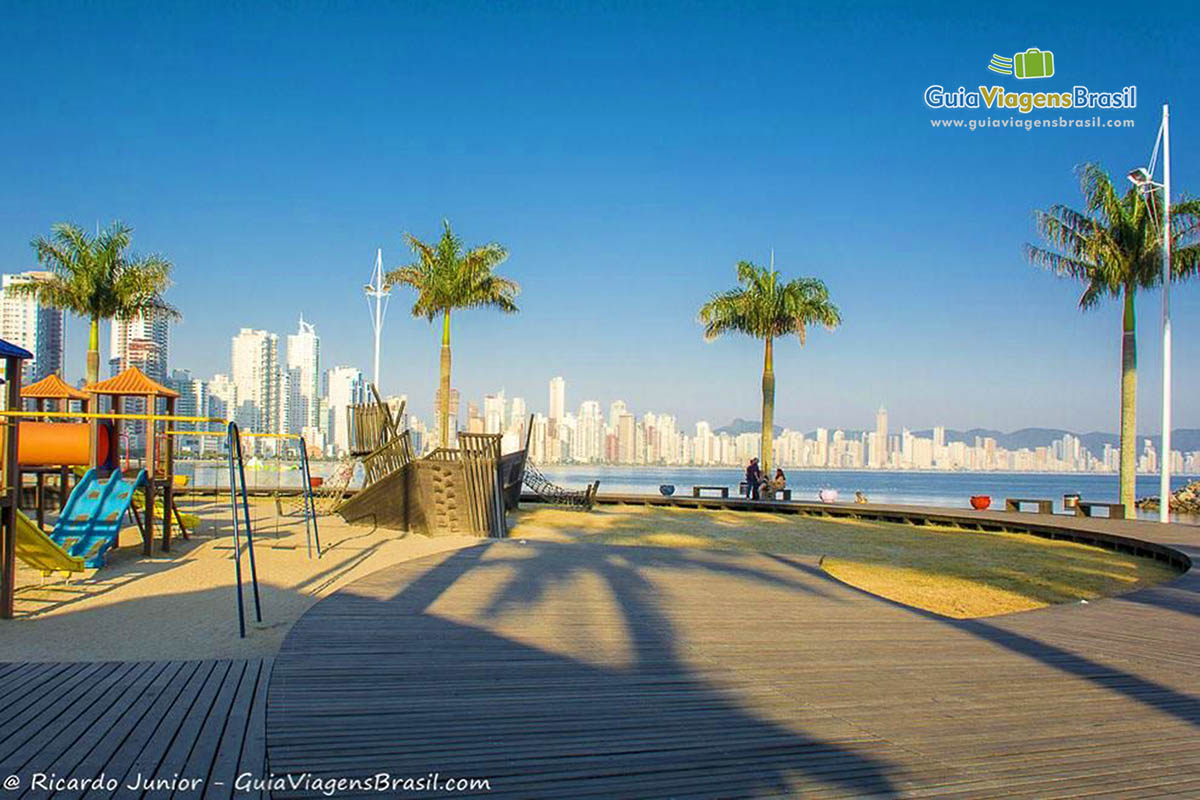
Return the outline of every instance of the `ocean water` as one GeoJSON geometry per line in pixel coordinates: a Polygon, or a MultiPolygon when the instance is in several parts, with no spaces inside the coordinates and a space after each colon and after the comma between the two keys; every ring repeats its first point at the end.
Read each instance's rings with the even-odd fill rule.
{"type": "MultiPolygon", "coordinates": [[[[969,508],[970,495],[991,495],[994,507],[1001,507],[1005,497],[1053,498],[1057,510],[1062,510],[1062,496],[1074,492],[1091,501],[1116,502],[1119,482],[1115,474],[842,470],[792,470],[786,471],[794,499],[816,501],[818,491],[828,488],[838,490],[841,500],[852,500],[856,491],[862,491],[871,502],[969,508]]],[[[568,488],[583,488],[598,479],[601,493],[658,494],[660,484],[674,484],[677,494],[690,494],[692,485],[727,485],[734,495],[745,471],[735,468],[592,466],[542,466],[541,471],[554,482],[568,488]]],[[[247,467],[246,478],[250,489],[299,488],[302,484],[297,463],[267,459],[247,467]]],[[[177,461],[177,472],[189,476],[196,486],[227,488],[228,468],[224,462],[177,461]]],[[[1137,481],[1137,497],[1158,496],[1159,478],[1155,475],[1139,475],[1137,481]]],[[[333,469],[334,461],[311,462],[313,476],[327,476],[333,469]]],[[[1180,488],[1196,476],[1172,476],[1172,489],[1180,488]]],[[[1179,517],[1180,522],[1200,523],[1200,518],[1179,517]]],[[[1157,518],[1156,512],[1138,513],[1145,518],[1157,518]]]]}
{"type": "MultiPolygon", "coordinates": [[[[856,491],[862,491],[871,502],[968,508],[971,495],[990,495],[994,506],[1002,509],[1005,497],[1051,498],[1055,501],[1056,510],[1062,510],[1063,494],[1078,493],[1085,499],[1100,502],[1116,502],[1120,490],[1116,474],[910,471],[884,470],[796,470],[785,470],[794,499],[815,501],[820,490],[828,488],[839,491],[839,500],[852,500],[856,491]]],[[[692,485],[728,485],[733,495],[744,478],[744,470],[735,468],[630,467],[611,466],[547,466],[540,469],[550,480],[570,488],[583,488],[595,480],[600,480],[600,492],[658,494],[660,484],[676,485],[676,494],[690,494],[692,485]]],[[[1159,476],[1139,475],[1135,483],[1138,498],[1159,495],[1159,476]]],[[[1196,476],[1172,476],[1172,490],[1180,488],[1196,476]]],[[[1142,515],[1157,518],[1157,511],[1142,515]]]]}

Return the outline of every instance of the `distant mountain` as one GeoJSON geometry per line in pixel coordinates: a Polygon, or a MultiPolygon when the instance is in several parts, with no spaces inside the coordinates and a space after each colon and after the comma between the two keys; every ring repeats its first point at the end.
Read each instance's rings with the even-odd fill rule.
{"type": "MultiPolygon", "coordinates": [[[[946,429],[947,442],[960,441],[973,445],[976,438],[994,438],[999,446],[1008,450],[1031,449],[1048,445],[1068,434],[1078,436],[1084,448],[1097,457],[1102,453],[1105,444],[1116,447],[1119,441],[1119,435],[1102,432],[1076,433],[1062,429],[1025,428],[1007,433],[997,430],[977,428],[963,431],[946,429]]],[[[1200,429],[1174,429],[1172,433],[1172,449],[1187,452],[1200,450],[1200,429]]],[[[1139,434],[1137,440],[1139,453],[1142,449],[1142,442],[1148,438],[1153,442],[1156,450],[1161,450],[1160,436],[1139,434]]],[[[932,429],[912,432],[918,436],[931,439],[932,429]]]]}
{"type": "MultiPolygon", "coordinates": [[[[1076,433],[1062,429],[1038,428],[1025,428],[1010,432],[980,428],[964,430],[946,429],[946,442],[960,441],[972,446],[977,438],[994,438],[999,447],[1009,450],[1033,449],[1050,445],[1068,434],[1078,437],[1084,447],[1095,456],[1101,456],[1105,443],[1116,448],[1120,437],[1116,434],[1098,432],[1076,433]]],[[[1171,448],[1186,453],[1200,450],[1200,429],[1185,429],[1173,429],[1171,448]]],[[[732,437],[743,433],[758,433],[761,429],[761,422],[736,418],[730,424],[713,430],[715,434],[729,433],[732,437]]],[[[1137,438],[1137,452],[1142,452],[1144,440],[1149,438],[1157,451],[1161,451],[1160,436],[1139,434],[1137,438]]],[[[854,429],[841,429],[846,439],[859,439],[865,431],[854,429]]],[[[932,428],[911,432],[918,437],[932,438],[932,428]]],[[[775,436],[779,435],[784,428],[775,425],[775,436]]],[[[815,430],[804,434],[809,438],[815,438],[815,430]]],[[[837,429],[829,428],[830,434],[837,429]]],[[[892,431],[893,436],[900,431],[892,431]]]]}
{"type": "MultiPolygon", "coordinates": [[[[732,436],[736,436],[745,433],[760,433],[762,426],[761,420],[747,420],[740,418],[735,418],[729,425],[714,429],[713,433],[719,435],[724,433],[732,436]]],[[[776,437],[782,433],[783,428],[776,425],[774,430],[776,437]]]]}

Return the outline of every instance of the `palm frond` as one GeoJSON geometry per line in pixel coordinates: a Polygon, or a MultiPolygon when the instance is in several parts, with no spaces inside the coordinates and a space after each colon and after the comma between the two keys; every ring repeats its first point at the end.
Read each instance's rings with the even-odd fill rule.
{"type": "Polygon", "coordinates": [[[727,332],[737,332],[763,340],[793,334],[804,345],[809,325],[818,324],[831,329],[842,323],[840,312],[830,300],[828,290],[823,282],[815,278],[800,278],[783,283],[779,272],[742,261],[736,265],[739,288],[716,294],[699,309],[698,320],[704,327],[705,339],[711,340],[727,332]]]}
{"type": "Polygon", "coordinates": [[[494,307],[505,313],[516,313],[518,309],[515,299],[521,288],[515,281],[495,274],[495,269],[508,258],[508,252],[500,245],[493,242],[464,252],[461,240],[456,237],[448,221],[444,221],[442,235],[436,244],[429,244],[408,233],[405,237],[416,259],[410,264],[391,271],[385,276],[389,285],[404,285],[414,289],[417,295],[412,308],[413,317],[423,317],[432,322],[439,315],[450,310],[481,307],[494,307]]]}
{"type": "Polygon", "coordinates": [[[159,255],[140,257],[126,253],[132,241],[132,228],[120,222],[114,222],[93,238],[81,228],[69,223],[55,223],[49,237],[36,237],[31,244],[39,263],[52,273],[53,277],[24,287],[19,291],[36,295],[44,304],[88,318],[102,319],[129,318],[154,308],[172,317],[179,317],[179,311],[164,300],[163,295],[170,286],[171,262],[159,255]]]}

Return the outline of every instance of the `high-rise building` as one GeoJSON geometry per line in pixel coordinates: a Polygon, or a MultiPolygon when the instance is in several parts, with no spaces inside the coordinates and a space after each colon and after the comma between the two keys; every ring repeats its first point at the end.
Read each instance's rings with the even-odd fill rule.
{"type": "MultiPolygon", "coordinates": [[[[205,382],[196,378],[187,370],[174,370],[167,383],[168,387],[179,393],[180,397],[176,400],[175,413],[181,416],[210,416],[209,388],[205,382]]],[[[194,452],[203,455],[206,451],[216,449],[216,437],[181,435],[175,443],[181,450],[194,452]]],[[[212,427],[202,423],[180,423],[172,426],[182,430],[204,431],[212,427]]]]}
{"type": "Polygon", "coordinates": [[[454,388],[450,390],[448,418],[448,434],[449,442],[444,443],[440,441],[440,426],[437,422],[437,417],[442,406],[442,391],[439,387],[435,395],[435,415],[434,446],[453,448],[457,446],[457,434],[461,403],[459,390],[454,388]]]}
{"type": "Polygon", "coordinates": [[[326,373],[326,392],[328,400],[330,439],[337,454],[346,454],[349,450],[349,425],[348,410],[350,406],[364,403],[366,399],[367,384],[362,372],[358,368],[347,366],[336,366],[326,373]]]}
{"type": "Polygon", "coordinates": [[[881,406],[878,410],[876,416],[876,429],[870,441],[870,466],[877,468],[884,468],[888,466],[889,459],[888,421],[886,409],[881,406]]]}
{"type": "Polygon", "coordinates": [[[305,427],[320,428],[320,339],[313,326],[300,316],[297,333],[288,335],[286,342],[286,361],[288,376],[288,403],[287,432],[300,433],[305,427]]]}
{"type": "Polygon", "coordinates": [[[551,421],[557,421],[562,420],[565,414],[566,404],[565,394],[566,390],[565,383],[565,379],[561,376],[555,376],[549,382],[549,412],[548,416],[551,421]]]}
{"type": "Polygon", "coordinates": [[[617,400],[611,403],[609,413],[608,426],[613,433],[616,433],[620,417],[627,412],[627,407],[625,401],[617,400]]]}
{"type": "Polygon", "coordinates": [[[467,424],[466,429],[468,433],[484,433],[484,420],[477,406],[473,403],[468,402],[467,424]]]}
{"type": "Polygon", "coordinates": [[[278,416],[280,405],[280,377],[278,359],[278,335],[266,331],[243,328],[232,340],[232,380],[237,389],[237,410],[234,418],[250,432],[278,432],[279,425],[278,416]]]}
{"type": "Polygon", "coordinates": [[[579,408],[577,418],[577,434],[575,439],[574,460],[585,463],[605,460],[604,443],[605,433],[603,416],[599,402],[590,400],[582,402],[579,408]]]}
{"type": "Polygon", "coordinates": [[[496,394],[485,396],[484,401],[484,432],[492,434],[505,432],[505,414],[506,402],[503,390],[496,394]]]}
{"type": "Polygon", "coordinates": [[[62,370],[63,363],[64,312],[44,306],[35,297],[15,294],[12,290],[13,286],[51,277],[51,273],[39,270],[15,274],[5,274],[0,281],[0,337],[29,351],[34,357],[23,364],[23,382],[30,383],[62,370]]]}
{"type": "Polygon", "coordinates": [[[713,462],[714,439],[711,426],[707,421],[696,422],[696,433],[694,441],[694,452],[692,464],[705,465],[713,462]]]}
{"type": "Polygon", "coordinates": [[[214,417],[236,420],[238,406],[237,397],[237,387],[227,374],[216,374],[208,383],[208,394],[209,414],[214,417]]]}
{"type": "Polygon", "coordinates": [[[169,343],[169,316],[163,310],[151,309],[126,320],[116,319],[111,322],[109,357],[110,375],[115,375],[135,365],[149,377],[163,384],[168,379],[169,343]]]}
{"type": "Polygon", "coordinates": [[[617,432],[618,448],[618,458],[621,463],[630,464],[635,463],[636,457],[636,446],[635,417],[629,413],[623,413],[618,420],[617,432]]]}
{"type": "Polygon", "coordinates": [[[516,434],[517,440],[523,444],[526,437],[526,430],[528,423],[528,414],[525,401],[522,397],[513,397],[510,403],[510,415],[508,423],[508,430],[516,434]]]}

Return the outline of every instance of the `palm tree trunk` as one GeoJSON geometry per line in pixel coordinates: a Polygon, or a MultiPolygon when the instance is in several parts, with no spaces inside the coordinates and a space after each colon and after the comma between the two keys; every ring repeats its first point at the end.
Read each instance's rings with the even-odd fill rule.
{"type": "Polygon", "coordinates": [[[1124,299],[1122,350],[1121,403],[1120,416],[1120,465],[1119,469],[1120,501],[1128,509],[1132,509],[1135,501],[1136,455],[1136,410],[1137,362],[1135,316],[1135,289],[1126,285],[1124,299]]]}
{"type": "Polygon", "coordinates": [[[449,419],[451,384],[450,311],[446,310],[443,316],[443,332],[441,348],[440,383],[438,411],[439,419],[440,447],[450,448],[449,430],[449,419]]]}
{"type": "Polygon", "coordinates": [[[99,381],[99,318],[91,317],[90,324],[87,355],[86,360],[86,381],[89,385],[99,381]]]}
{"type": "Polygon", "coordinates": [[[775,379],[773,369],[773,341],[769,336],[765,341],[764,363],[762,381],[762,423],[761,468],[765,479],[770,479],[770,471],[773,458],[773,417],[775,397],[775,379]]]}

